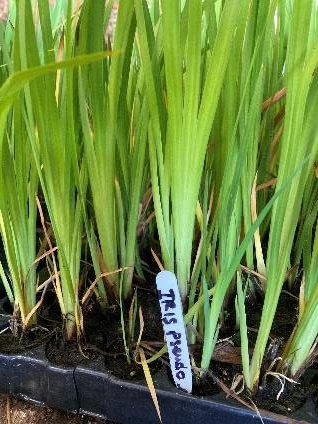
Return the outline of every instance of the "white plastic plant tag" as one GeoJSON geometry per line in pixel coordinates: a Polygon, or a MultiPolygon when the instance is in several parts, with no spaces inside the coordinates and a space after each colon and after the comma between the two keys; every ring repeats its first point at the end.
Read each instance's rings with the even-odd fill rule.
{"type": "Polygon", "coordinates": [[[172,272],[166,271],[161,271],[156,278],[156,282],[158,293],[163,325],[171,367],[173,378],[177,387],[191,393],[192,389],[192,377],[190,361],[185,329],[183,319],[182,306],[176,277],[172,272]]]}

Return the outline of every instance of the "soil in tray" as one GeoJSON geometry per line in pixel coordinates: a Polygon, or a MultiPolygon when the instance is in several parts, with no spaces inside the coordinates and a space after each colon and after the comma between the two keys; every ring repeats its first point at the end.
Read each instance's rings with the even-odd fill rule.
{"type": "Polygon", "coordinates": [[[46,345],[46,355],[49,361],[54,364],[59,366],[74,367],[78,365],[85,365],[103,354],[105,347],[109,342],[109,335],[113,334],[115,327],[113,314],[109,313],[102,313],[100,307],[96,304],[91,310],[90,309],[84,318],[85,326],[85,337],[79,341],[66,341],[63,337],[61,328],[58,329],[46,345]]]}
{"type": "MultiPolygon", "coordinates": [[[[217,381],[221,382],[228,387],[230,387],[232,383],[233,377],[236,373],[238,371],[238,367],[231,364],[223,363],[216,361],[212,361],[211,363],[209,372],[200,377],[193,374],[192,389],[192,394],[195,396],[211,396],[215,394],[219,393],[223,390],[220,385],[217,381]]],[[[174,384],[172,374],[169,367],[167,370],[168,379],[174,384]]]]}
{"type": "MultiPolygon", "coordinates": [[[[280,414],[287,415],[301,407],[312,394],[311,384],[305,376],[299,379],[299,384],[289,383],[285,381],[284,389],[279,396],[282,386],[280,381],[275,377],[265,374],[273,362],[282,352],[283,347],[286,343],[296,324],[298,303],[298,300],[294,293],[289,292],[286,287],[281,294],[277,310],[270,333],[270,339],[264,359],[261,371],[260,385],[259,389],[254,398],[254,401],[258,407],[280,414]]],[[[257,334],[254,330],[259,327],[261,316],[263,301],[261,297],[257,297],[254,301],[254,305],[247,305],[247,324],[251,329],[250,342],[252,346],[256,338],[257,334]]]]}
{"type": "MultiPolygon", "coordinates": [[[[283,391],[277,401],[277,396],[282,386],[278,379],[269,375],[265,379],[265,374],[275,358],[280,355],[282,347],[287,341],[296,323],[298,301],[296,297],[286,289],[282,292],[276,314],[271,331],[270,340],[261,372],[260,388],[252,399],[258,408],[266,410],[287,416],[301,408],[308,399],[313,399],[317,404],[318,413],[318,374],[311,368],[299,381],[297,385],[286,382],[283,391]]],[[[210,395],[220,391],[225,391],[229,395],[229,390],[236,376],[241,373],[240,340],[239,331],[235,331],[235,297],[229,296],[219,334],[219,340],[215,349],[209,372],[202,379],[194,378],[193,394],[203,396],[210,395]]],[[[246,301],[247,323],[249,331],[249,342],[252,349],[256,339],[262,312],[263,296],[259,291],[255,290],[254,294],[249,294],[246,301]]],[[[238,396],[244,401],[250,404],[251,395],[242,393],[238,396]]],[[[200,355],[194,353],[196,363],[200,364],[200,355]]],[[[195,351],[200,352],[200,346],[191,346],[195,351]]]]}
{"type": "MultiPolygon", "coordinates": [[[[104,363],[105,369],[119,378],[137,380],[144,379],[142,367],[133,361],[128,365],[123,344],[119,307],[109,309],[105,314],[96,304],[84,317],[86,338],[78,347],[78,342],[68,343],[63,339],[61,330],[57,324],[60,317],[60,310],[55,302],[41,314],[41,323],[49,329],[44,330],[39,328],[32,329],[21,339],[15,339],[9,334],[0,335],[0,351],[11,352],[20,352],[48,340],[46,354],[51,363],[72,367],[79,365],[84,366],[97,358],[104,363]]],[[[287,340],[295,324],[292,319],[297,316],[297,299],[290,293],[283,290],[271,332],[271,342],[265,357],[261,377],[261,388],[253,398],[257,407],[281,414],[287,415],[303,405],[307,398],[318,400],[317,380],[303,378],[298,385],[286,384],[278,401],[277,396],[281,388],[280,381],[268,375],[265,381],[264,376],[270,364],[279,354],[282,346],[287,340]],[[295,309],[295,313],[291,314],[291,308],[295,309]]],[[[230,387],[237,374],[241,372],[240,343],[239,331],[235,329],[235,319],[234,296],[229,296],[224,312],[219,335],[219,341],[216,346],[210,372],[201,379],[194,377],[194,387],[193,394],[201,396],[211,395],[230,387]]],[[[136,279],[134,288],[137,292],[138,305],[142,310],[144,325],[142,340],[144,344],[156,351],[163,345],[163,336],[159,305],[154,283],[150,284],[136,279]]],[[[246,301],[247,321],[251,350],[255,342],[260,321],[263,302],[262,294],[256,290],[254,294],[249,293],[246,301]]],[[[200,363],[201,345],[189,346],[198,365],[200,363]]],[[[137,313],[134,341],[139,337],[139,314],[137,313]]],[[[152,373],[162,366],[160,360],[150,364],[152,373]]],[[[241,398],[249,402],[248,396],[241,394],[241,398]]],[[[130,310],[130,304],[125,304],[124,311],[130,310]]],[[[128,315],[125,319],[127,329],[128,315]]],[[[135,347],[132,342],[132,352],[135,347]]]]}
{"type": "MultiPolygon", "coordinates": [[[[140,282],[137,289],[138,309],[141,307],[144,325],[142,336],[142,341],[148,346],[155,346],[156,350],[163,345],[163,335],[159,304],[157,295],[154,290],[142,287],[140,282]]],[[[118,322],[117,333],[118,335],[112,346],[110,346],[109,353],[105,357],[105,365],[109,372],[119,378],[130,380],[139,380],[144,379],[144,374],[141,365],[132,360],[130,364],[127,361],[122,341],[122,332],[121,327],[118,322]]],[[[133,350],[140,331],[140,326],[138,314],[137,313],[136,325],[134,337],[134,341],[132,344],[133,350]]],[[[162,367],[161,361],[156,361],[148,365],[152,373],[155,372],[162,367]]]]}
{"type": "MultiPolygon", "coordinates": [[[[58,319],[60,311],[58,316],[55,313],[50,320],[43,320],[40,315],[38,320],[38,324],[31,327],[25,332],[23,332],[19,319],[15,318],[13,313],[12,306],[8,300],[7,300],[1,304],[1,312],[3,312],[11,317],[9,321],[9,328],[0,335],[0,353],[13,354],[21,353],[44,344],[51,338],[59,324],[58,319]]],[[[55,297],[53,293],[48,292],[43,307],[43,314],[47,310],[51,308],[55,301],[55,297]]]]}
{"type": "Polygon", "coordinates": [[[31,349],[41,345],[49,340],[52,333],[47,329],[35,326],[23,334],[18,337],[13,335],[13,333],[8,331],[0,335],[0,353],[9,354],[20,354],[31,349]]]}
{"type": "MultiPolygon", "coordinates": [[[[93,360],[97,358],[103,358],[103,362],[107,371],[120,378],[128,380],[139,380],[144,379],[143,368],[132,359],[128,364],[123,342],[122,331],[120,319],[120,309],[118,308],[102,312],[96,304],[93,309],[85,317],[85,340],[79,345],[77,341],[71,342],[67,342],[63,340],[61,332],[57,332],[48,343],[46,349],[46,355],[50,362],[54,363],[55,365],[73,367],[79,365],[84,366],[89,364],[93,360]]],[[[163,338],[162,327],[157,296],[153,289],[143,288],[139,282],[137,290],[138,308],[141,307],[144,321],[143,340],[150,345],[154,342],[161,340],[161,345],[163,338]]],[[[151,370],[155,371],[162,366],[159,360],[150,366],[151,370]]],[[[136,322],[134,340],[137,340],[140,329],[139,322],[136,322]]],[[[125,305],[125,310],[129,310],[129,305],[125,305]]],[[[132,343],[132,351],[136,343],[132,343]]]]}

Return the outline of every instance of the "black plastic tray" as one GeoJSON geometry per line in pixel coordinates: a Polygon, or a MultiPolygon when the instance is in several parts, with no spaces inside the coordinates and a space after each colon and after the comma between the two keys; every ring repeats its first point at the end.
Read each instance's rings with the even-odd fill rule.
{"type": "Polygon", "coordinates": [[[74,381],[74,369],[57,367],[49,363],[46,358],[44,348],[40,347],[22,354],[12,355],[0,354],[0,393],[16,396],[23,399],[29,400],[38,405],[47,406],[70,411],[74,413],[78,413],[78,398],[74,381]]]}
{"type": "MultiPolygon", "coordinates": [[[[0,354],[0,393],[12,395],[32,402],[38,405],[53,407],[82,415],[84,414],[125,424],[158,424],[159,420],[147,386],[145,382],[127,381],[118,379],[105,370],[104,361],[102,357],[92,362],[88,365],[69,368],[52,365],[47,359],[45,353],[45,345],[21,354],[0,354]]],[[[164,366],[160,371],[153,375],[163,424],[192,424],[196,422],[202,424],[248,424],[261,423],[260,417],[253,411],[230,399],[226,399],[223,393],[212,396],[198,397],[184,393],[176,388],[168,378],[167,370],[164,366]]],[[[260,411],[264,424],[284,423],[288,424],[299,423],[318,423],[318,416],[313,402],[309,400],[302,408],[294,413],[292,418],[283,417],[266,411],[260,411]]],[[[0,329],[8,326],[8,317],[3,314],[0,318],[0,329]]]]}
{"type": "MultiPolygon", "coordinates": [[[[12,355],[0,354],[0,393],[12,395],[32,402],[38,405],[47,406],[69,411],[76,414],[93,416],[125,424],[158,424],[159,422],[148,388],[144,382],[123,381],[106,372],[102,359],[92,362],[90,366],[70,368],[51,365],[46,358],[44,348],[40,347],[21,355],[12,355]]],[[[239,424],[262,423],[256,413],[231,400],[227,400],[222,393],[209,397],[196,397],[182,392],[175,388],[168,378],[166,369],[164,368],[153,376],[163,424],[192,424],[196,422],[203,424],[216,424],[220,423],[239,424]]],[[[309,403],[295,414],[295,418],[287,418],[261,410],[264,424],[285,423],[318,423],[313,404],[309,403]]]]}
{"type": "MultiPolygon", "coordinates": [[[[146,382],[123,381],[105,372],[102,359],[84,368],[79,366],[75,368],[75,379],[79,402],[79,413],[129,424],[158,424],[159,422],[146,382]]],[[[248,424],[261,423],[260,417],[253,411],[244,407],[234,400],[226,399],[223,393],[211,396],[201,397],[190,395],[179,390],[168,380],[166,368],[162,368],[153,378],[163,423],[168,424],[192,424],[196,422],[202,424],[215,424],[219,423],[236,424],[248,424]]],[[[285,423],[318,423],[318,419],[313,402],[308,401],[304,407],[296,412],[293,418],[285,417],[262,410],[261,413],[264,424],[285,423]]]]}

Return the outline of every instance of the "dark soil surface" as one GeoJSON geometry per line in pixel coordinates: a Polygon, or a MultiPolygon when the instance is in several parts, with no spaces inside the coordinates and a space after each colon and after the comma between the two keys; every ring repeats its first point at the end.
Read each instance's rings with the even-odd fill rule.
{"type": "Polygon", "coordinates": [[[302,382],[300,385],[286,384],[283,391],[278,400],[277,401],[277,396],[282,387],[281,382],[276,378],[271,377],[267,379],[267,383],[265,386],[260,388],[257,394],[257,404],[264,409],[277,413],[284,415],[288,415],[289,413],[298,409],[303,405],[307,397],[311,394],[309,387],[302,382]]]}
{"type": "MultiPolygon", "coordinates": [[[[130,365],[127,361],[124,349],[120,319],[120,308],[116,305],[105,312],[95,305],[84,317],[85,327],[85,337],[79,345],[76,341],[69,343],[63,340],[61,329],[54,322],[59,317],[54,317],[51,324],[49,318],[47,329],[39,328],[32,329],[22,338],[14,339],[11,334],[5,333],[0,336],[0,352],[20,352],[47,341],[46,355],[53,364],[71,367],[88,365],[97,358],[105,364],[105,370],[120,378],[130,380],[144,380],[143,368],[132,359],[140,330],[140,308],[144,325],[142,339],[145,352],[158,351],[163,343],[163,334],[159,306],[156,292],[153,284],[137,281],[134,286],[137,293],[136,320],[133,338],[130,342],[130,365]]],[[[285,290],[282,293],[270,337],[270,342],[265,357],[260,382],[260,389],[253,399],[258,408],[271,411],[279,414],[288,415],[302,406],[308,398],[318,403],[318,373],[311,370],[310,378],[305,376],[300,380],[301,384],[295,385],[286,382],[284,389],[277,401],[277,396],[281,388],[280,380],[269,375],[265,379],[265,373],[275,358],[280,355],[281,349],[296,323],[292,320],[297,316],[297,299],[285,290]]],[[[212,395],[230,388],[233,381],[241,369],[240,344],[239,331],[235,329],[234,299],[229,297],[225,312],[219,339],[215,349],[209,373],[200,379],[194,375],[194,387],[193,394],[201,396],[212,395]]],[[[246,308],[251,354],[256,337],[263,304],[262,294],[256,291],[247,295],[246,308]]],[[[191,346],[196,363],[200,364],[201,345],[191,346]]],[[[51,315],[54,308],[47,308],[42,315],[42,328],[48,319],[47,311],[51,315]]],[[[162,366],[162,362],[158,361],[150,364],[152,374],[162,366]]],[[[249,395],[245,396],[244,392],[239,396],[250,404],[249,395]]],[[[128,327],[129,315],[124,317],[126,329],[128,327]]],[[[124,311],[129,311],[130,303],[124,306],[124,311]]],[[[166,354],[163,359],[168,361],[166,354]]]]}
{"type": "MultiPolygon", "coordinates": [[[[85,339],[78,345],[77,341],[69,343],[63,339],[59,322],[60,312],[54,295],[48,296],[47,302],[40,315],[39,326],[31,329],[24,337],[15,338],[9,333],[0,334],[0,352],[18,353],[47,342],[46,354],[51,363],[72,367],[79,365],[84,366],[97,359],[105,364],[105,369],[117,377],[129,380],[139,380],[144,379],[142,367],[133,360],[128,365],[122,338],[122,330],[120,320],[120,307],[116,305],[104,312],[97,306],[88,306],[84,319],[85,325],[85,339]]],[[[282,386],[278,379],[269,375],[265,378],[266,371],[281,352],[282,347],[286,342],[294,327],[297,314],[297,293],[289,293],[286,288],[281,295],[270,337],[270,341],[265,357],[260,382],[260,389],[253,399],[258,408],[287,416],[298,410],[309,399],[312,404],[313,423],[318,421],[318,372],[313,368],[301,378],[299,386],[286,383],[278,400],[277,396],[282,386]]],[[[240,342],[239,332],[235,327],[234,297],[229,296],[224,313],[219,339],[215,349],[209,373],[202,378],[193,377],[193,395],[205,396],[223,392],[228,395],[235,376],[241,371],[240,342]]],[[[136,280],[134,286],[137,296],[135,316],[136,320],[131,345],[130,357],[133,355],[140,330],[140,318],[143,323],[142,341],[145,352],[159,350],[163,343],[163,334],[158,299],[153,283],[136,280]]],[[[12,423],[22,424],[22,420],[28,419],[30,423],[99,422],[86,418],[81,418],[45,408],[37,408],[16,400],[12,400],[12,417],[17,417],[12,423]],[[19,421],[19,416],[24,417],[19,421]],[[55,417],[52,422],[50,417],[55,417]]],[[[262,310],[263,296],[257,289],[248,293],[246,302],[247,320],[251,353],[256,337],[262,310]]],[[[197,364],[200,364],[201,347],[199,343],[190,347],[197,364]]],[[[158,361],[151,364],[152,375],[163,364],[158,361]]],[[[251,404],[250,396],[243,393],[239,395],[241,400],[251,404]]],[[[5,408],[0,411],[0,424],[2,417],[1,413],[6,414],[6,397],[1,401],[5,408]]],[[[128,328],[129,319],[128,312],[125,318],[125,327],[128,328]]],[[[123,308],[129,312],[131,304],[127,303],[123,308]]],[[[21,334],[21,329],[17,328],[18,334],[21,334]]],[[[168,360],[166,354],[163,359],[168,360]]],[[[5,414],[3,419],[7,420],[5,414]]]]}
{"type": "Polygon", "coordinates": [[[33,327],[29,332],[22,336],[18,337],[14,337],[12,333],[8,331],[0,335],[0,352],[9,354],[22,353],[30,349],[34,348],[43,344],[47,342],[50,337],[50,331],[39,327],[33,327]]]}
{"type": "MultiPolygon", "coordinates": [[[[284,388],[277,400],[277,396],[281,392],[282,385],[279,379],[270,375],[264,376],[276,357],[281,355],[283,347],[287,341],[296,323],[298,302],[296,293],[290,293],[286,287],[282,292],[270,336],[270,340],[261,370],[260,389],[252,398],[258,408],[287,416],[302,407],[306,401],[314,402],[316,406],[316,420],[318,424],[318,370],[311,367],[298,382],[301,384],[292,384],[285,381],[284,388]]],[[[229,390],[235,378],[241,371],[240,340],[239,331],[235,329],[235,315],[234,296],[229,296],[224,313],[224,317],[219,335],[219,340],[215,349],[209,372],[200,379],[194,377],[193,384],[193,394],[203,396],[210,395],[222,391],[229,395],[229,390]]],[[[247,324],[249,332],[250,353],[252,354],[253,346],[256,340],[262,311],[263,295],[256,286],[247,296],[246,302],[247,324]]],[[[250,404],[251,394],[242,392],[239,397],[244,401],[250,404]]],[[[200,355],[195,353],[196,364],[200,364],[200,355]]],[[[196,352],[200,352],[200,346],[191,346],[196,352]]]]}
{"type": "MultiPolygon", "coordinates": [[[[283,346],[285,345],[296,324],[298,303],[297,297],[286,288],[281,294],[276,314],[273,323],[270,335],[270,341],[264,358],[261,372],[260,387],[254,398],[257,405],[261,408],[280,414],[287,415],[291,412],[300,408],[311,395],[310,382],[305,378],[300,379],[298,385],[286,382],[285,380],[284,389],[278,399],[277,398],[280,392],[282,385],[279,379],[270,375],[266,377],[266,373],[270,368],[275,369],[272,365],[274,360],[281,355],[283,346]]],[[[263,302],[260,295],[250,299],[250,305],[247,304],[247,323],[249,328],[253,329],[258,328],[261,316],[263,302]]],[[[251,331],[250,342],[253,346],[253,339],[256,339],[257,332],[251,331]]]]}
{"type": "Polygon", "coordinates": [[[110,342],[110,340],[113,336],[115,328],[115,318],[110,311],[103,314],[97,304],[93,309],[88,312],[84,319],[85,325],[85,335],[79,343],[77,340],[69,342],[63,339],[61,328],[56,327],[56,331],[46,346],[46,355],[49,361],[57,365],[72,367],[79,365],[84,365],[102,355],[110,342]]]}
{"type": "MultiPolygon", "coordinates": [[[[136,314],[136,322],[133,338],[130,342],[130,363],[128,363],[123,342],[122,331],[120,319],[120,310],[102,312],[97,306],[85,316],[85,338],[79,347],[77,341],[71,342],[67,342],[63,340],[61,332],[58,330],[48,343],[46,350],[46,355],[50,362],[59,365],[73,367],[78,365],[85,366],[98,357],[103,359],[105,366],[105,370],[120,378],[131,380],[143,380],[144,376],[142,367],[134,361],[133,357],[137,339],[140,331],[139,314],[136,314]]],[[[162,345],[163,336],[158,299],[156,294],[153,289],[145,289],[140,287],[137,289],[137,303],[136,307],[138,311],[142,311],[144,323],[142,340],[150,347],[153,343],[157,347],[160,340],[162,345]]],[[[154,372],[162,366],[160,360],[150,365],[150,369],[154,372]]],[[[125,310],[129,310],[129,305],[126,305],[125,310]]],[[[126,329],[127,325],[128,317],[126,317],[126,329]]]]}

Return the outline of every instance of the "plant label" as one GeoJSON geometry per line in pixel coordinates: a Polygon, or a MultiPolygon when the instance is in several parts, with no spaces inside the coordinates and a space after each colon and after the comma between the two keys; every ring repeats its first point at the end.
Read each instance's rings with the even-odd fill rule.
{"type": "Polygon", "coordinates": [[[156,278],[156,282],[158,293],[163,325],[173,378],[177,387],[190,393],[192,390],[192,377],[190,361],[185,328],[183,319],[182,306],[177,280],[174,274],[168,271],[161,271],[156,278]]]}

